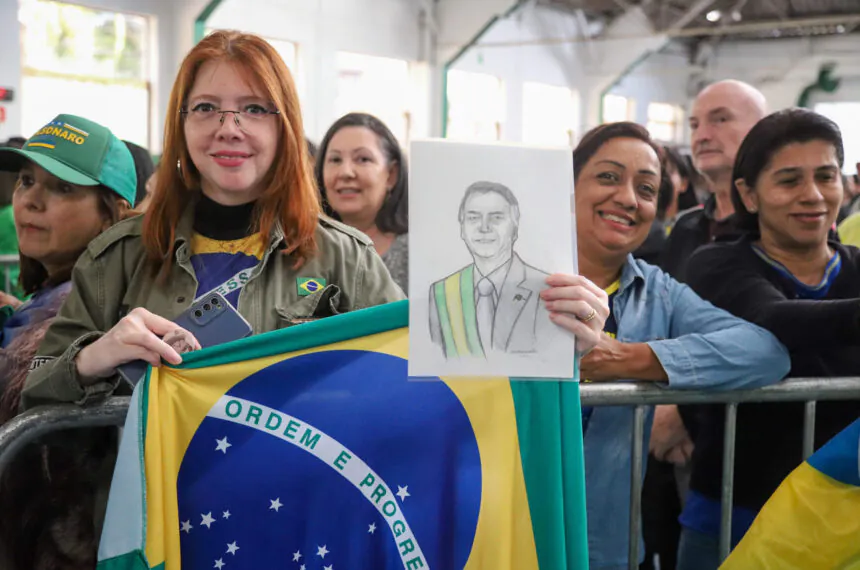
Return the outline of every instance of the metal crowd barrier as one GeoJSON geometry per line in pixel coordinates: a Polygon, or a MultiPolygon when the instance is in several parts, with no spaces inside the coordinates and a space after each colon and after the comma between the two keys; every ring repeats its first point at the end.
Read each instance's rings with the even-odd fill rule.
{"type": "MultiPolygon", "coordinates": [[[[731,546],[731,526],[737,407],[739,403],[784,402],[805,402],[803,441],[803,457],[807,458],[813,452],[816,401],[860,399],[860,377],[847,378],[805,378],[789,379],[775,385],[757,389],[719,392],[712,391],[672,390],[653,383],[590,383],[581,385],[581,403],[585,406],[634,406],[634,425],[631,437],[632,454],[628,565],[629,570],[638,569],[641,508],[642,471],[644,457],[643,440],[647,407],[662,404],[726,404],[720,543],[720,556],[722,561],[728,556],[731,546]]],[[[51,432],[77,428],[123,425],[129,402],[129,397],[114,397],[100,405],[83,408],[73,405],[59,405],[33,409],[13,419],[0,429],[0,476],[21,448],[51,432]]]]}
{"type": "Polygon", "coordinates": [[[803,438],[803,454],[804,460],[812,454],[814,438],[816,401],[860,399],[860,377],[850,378],[805,378],[789,379],[774,385],[758,389],[715,392],[711,391],[673,390],[651,383],[590,383],[581,385],[581,401],[583,406],[634,406],[634,425],[631,440],[632,453],[628,564],[630,570],[638,569],[641,514],[641,500],[644,426],[647,407],[660,404],[726,404],[721,507],[720,548],[720,561],[725,560],[731,550],[731,528],[737,408],[738,403],[785,402],[805,402],[803,438]]]}

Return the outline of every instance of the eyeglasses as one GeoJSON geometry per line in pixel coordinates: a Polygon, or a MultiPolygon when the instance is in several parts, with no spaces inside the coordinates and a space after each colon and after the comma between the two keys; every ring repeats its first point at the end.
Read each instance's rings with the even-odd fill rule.
{"type": "Polygon", "coordinates": [[[272,115],[279,115],[280,111],[268,109],[258,104],[250,104],[239,110],[222,110],[209,103],[201,103],[190,109],[184,108],[180,110],[180,114],[186,118],[190,124],[202,127],[214,127],[223,125],[227,112],[232,114],[236,126],[245,132],[262,124],[272,115]]]}

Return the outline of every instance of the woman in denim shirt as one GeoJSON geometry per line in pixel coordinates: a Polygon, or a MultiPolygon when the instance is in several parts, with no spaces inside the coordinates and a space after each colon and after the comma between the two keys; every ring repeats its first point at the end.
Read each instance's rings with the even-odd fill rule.
{"type": "MultiPolygon", "coordinates": [[[[777,382],[787,374],[790,364],[787,351],[772,334],[711,305],[658,269],[630,255],[644,242],[655,216],[659,187],[667,178],[661,167],[660,154],[645,128],[632,123],[605,124],[586,134],[574,152],[575,201],[580,273],[610,294],[610,316],[600,343],[580,361],[582,381],[653,380],[677,389],[719,389],[752,388],[777,382]]],[[[627,568],[631,456],[630,435],[634,424],[632,407],[601,407],[583,410],[583,419],[590,568],[594,569],[627,568]]],[[[643,446],[647,449],[652,413],[648,411],[643,446]]],[[[553,292],[544,294],[551,303],[553,292]]]]}

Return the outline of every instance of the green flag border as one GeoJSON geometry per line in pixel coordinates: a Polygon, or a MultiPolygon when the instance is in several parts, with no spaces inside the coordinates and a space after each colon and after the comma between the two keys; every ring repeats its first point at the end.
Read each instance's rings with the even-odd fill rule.
{"type": "Polygon", "coordinates": [[[172,367],[178,369],[192,369],[233,363],[261,358],[318,347],[390,331],[408,326],[409,307],[407,299],[395,302],[359,310],[245,338],[240,340],[192,352],[184,355],[182,364],[172,367]]]}

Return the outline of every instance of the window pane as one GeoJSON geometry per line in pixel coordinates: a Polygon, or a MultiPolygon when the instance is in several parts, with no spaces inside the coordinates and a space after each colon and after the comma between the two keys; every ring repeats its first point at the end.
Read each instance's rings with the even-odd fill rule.
{"type": "Polygon", "coordinates": [[[860,115],[860,102],[835,102],[815,104],[814,111],[832,119],[840,128],[843,139],[845,162],[843,172],[850,174],[857,174],[857,164],[860,160],[860,131],[857,127],[857,119],[860,115]]]}
{"type": "Polygon", "coordinates": [[[127,140],[148,148],[149,116],[148,110],[149,92],[145,86],[126,85],[68,79],[64,78],[25,75],[22,79],[22,92],[26,93],[22,107],[22,127],[24,136],[29,137],[57,115],[63,113],[83,116],[106,126],[120,139],[127,140]],[[74,93],[74,97],[58,97],[57,93],[74,93]]]}
{"type": "Polygon", "coordinates": [[[22,61],[25,68],[65,74],[112,79],[125,79],[148,80],[148,20],[142,16],[93,9],[75,5],[43,0],[21,0],[20,19],[22,34],[22,61]]]}
{"type": "Polygon", "coordinates": [[[468,140],[495,141],[501,139],[501,128],[504,118],[506,104],[503,83],[499,78],[491,75],[454,70],[450,70],[447,77],[448,119],[447,137],[468,140]]]}
{"type": "Polygon", "coordinates": [[[675,142],[676,134],[676,126],[671,123],[648,122],[647,128],[652,138],[662,142],[675,142]]]}
{"type": "Polygon", "coordinates": [[[148,47],[149,23],[147,17],[90,8],[46,0],[21,0],[19,15],[21,28],[23,73],[21,91],[22,128],[25,136],[29,136],[59,113],[67,113],[81,115],[107,126],[120,138],[149,147],[150,97],[148,47]]]}
{"type": "Polygon", "coordinates": [[[526,82],[523,86],[523,142],[530,144],[547,145],[573,145],[579,129],[579,107],[577,93],[569,88],[537,83],[526,82]]]}
{"type": "MultiPolygon", "coordinates": [[[[296,43],[288,40],[283,40],[260,36],[276,50],[283,60],[290,71],[294,76],[294,80],[297,72],[298,56],[298,47],[296,43]]],[[[217,30],[216,28],[206,28],[205,34],[208,35],[217,30]]]]}
{"type": "Polygon", "coordinates": [[[345,52],[338,52],[337,57],[338,74],[337,95],[335,107],[338,118],[350,112],[363,112],[371,114],[382,120],[389,128],[403,147],[407,146],[409,135],[409,118],[408,99],[410,91],[409,74],[409,65],[407,61],[345,52]]]}
{"type": "Polygon", "coordinates": [[[648,110],[648,117],[649,121],[662,122],[668,123],[675,122],[676,116],[676,108],[674,105],[663,103],[649,103],[648,110]]]}
{"type": "Polygon", "coordinates": [[[606,94],[603,100],[603,123],[619,122],[631,120],[631,102],[626,97],[612,94],[606,94]]]}

